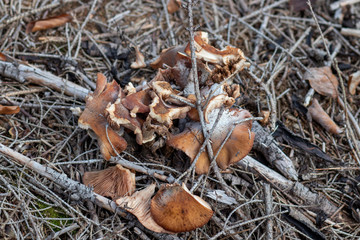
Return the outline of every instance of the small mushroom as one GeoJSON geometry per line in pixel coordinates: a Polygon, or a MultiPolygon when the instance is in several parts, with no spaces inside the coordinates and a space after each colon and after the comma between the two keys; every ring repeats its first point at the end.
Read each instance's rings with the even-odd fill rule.
{"type": "Polygon", "coordinates": [[[226,107],[230,107],[235,103],[235,99],[231,97],[229,97],[225,94],[220,94],[216,96],[214,96],[212,97],[207,104],[204,109],[204,117],[206,122],[209,123],[208,115],[212,110],[217,109],[223,106],[226,107]]]}
{"type": "MultiPolygon", "coordinates": [[[[226,141],[219,154],[216,160],[219,167],[224,170],[230,165],[239,161],[249,153],[253,145],[254,139],[254,134],[251,130],[252,121],[246,121],[236,125],[227,141],[226,141]]],[[[198,153],[204,139],[201,129],[200,123],[188,123],[186,128],[182,133],[175,135],[171,135],[167,141],[167,144],[172,147],[182,151],[193,161],[198,153]]],[[[225,140],[226,137],[233,126],[238,121],[251,117],[251,114],[247,110],[233,109],[226,109],[220,119],[210,139],[214,153],[216,154],[225,140]]],[[[196,174],[204,174],[209,171],[210,161],[206,152],[202,152],[196,164],[196,174]]],[[[217,117],[219,109],[211,111],[208,117],[209,123],[206,125],[207,129],[211,129],[217,117]]]]}
{"type": "Polygon", "coordinates": [[[358,71],[350,75],[348,84],[349,88],[349,91],[351,95],[354,95],[356,93],[356,89],[360,82],[360,71],[358,71]]]}
{"type": "Polygon", "coordinates": [[[106,78],[102,73],[98,73],[97,78],[96,88],[94,92],[89,94],[85,99],[86,103],[86,107],[80,117],[78,121],[79,126],[84,129],[92,129],[96,135],[99,143],[101,152],[103,156],[106,160],[110,160],[111,156],[115,156],[119,153],[126,149],[127,145],[126,141],[111,128],[107,122],[105,115],[105,109],[109,103],[114,103],[118,97],[121,93],[119,85],[114,81],[110,83],[107,83],[106,78]]]}
{"type": "Polygon", "coordinates": [[[177,233],[180,232],[187,232],[203,226],[211,219],[213,212],[209,204],[199,197],[191,194],[184,184],[181,186],[177,184],[167,184],[163,185],[151,201],[151,214],[156,223],[165,229],[169,231],[177,233]]]}
{"type": "Polygon", "coordinates": [[[85,172],[83,177],[83,181],[86,186],[90,186],[94,188],[94,192],[100,195],[114,199],[119,197],[128,196],[132,195],[135,190],[135,174],[124,168],[118,164],[118,165],[99,171],[85,172]]]}
{"type": "Polygon", "coordinates": [[[153,98],[152,102],[150,106],[150,111],[149,116],[159,122],[164,124],[168,127],[172,127],[172,120],[174,119],[178,119],[185,118],[187,113],[191,108],[190,106],[182,106],[184,107],[166,104],[156,93],[152,92],[152,98],[153,98]]]}
{"type": "Polygon", "coordinates": [[[130,67],[134,69],[142,68],[146,67],[145,59],[144,55],[140,52],[137,46],[135,48],[136,57],[136,61],[132,63],[130,67]]]}
{"type": "MultiPolygon", "coordinates": [[[[200,32],[195,33],[194,39],[195,49],[195,53],[197,58],[205,61],[206,62],[214,64],[227,65],[232,61],[240,62],[245,63],[241,66],[243,67],[247,66],[244,54],[240,49],[228,46],[223,50],[217,49],[209,44],[208,36],[207,32],[200,32]]],[[[191,56],[190,44],[188,44],[184,51],[188,56],[191,56]]]]}
{"type": "Polygon", "coordinates": [[[311,105],[308,108],[308,110],[311,116],[311,118],[321,125],[321,126],[329,132],[333,134],[339,134],[343,132],[343,130],[339,127],[337,125],[323,109],[319,103],[316,98],[314,98],[311,105]]]}
{"type": "Polygon", "coordinates": [[[123,105],[120,98],[118,98],[114,104],[109,104],[105,111],[106,113],[107,119],[110,124],[113,128],[118,129],[122,126],[133,131],[136,135],[136,139],[137,143],[141,145],[143,142],[143,138],[141,129],[142,127],[140,121],[141,120],[137,118],[133,118],[130,114],[129,110],[123,106],[123,105]]]}
{"type": "Polygon", "coordinates": [[[161,51],[160,55],[154,62],[150,63],[150,65],[153,69],[164,68],[164,64],[170,67],[174,67],[179,59],[180,58],[182,58],[182,56],[177,53],[184,53],[184,52],[186,45],[178,45],[180,46],[175,46],[162,50],[162,53],[161,51]]]}
{"type": "Polygon", "coordinates": [[[130,196],[123,197],[116,200],[116,204],[125,209],[129,212],[136,216],[139,221],[143,226],[152,231],[160,233],[168,233],[172,234],[173,232],[166,230],[155,222],[150,212],[151,198],[154,193],[155,189],[155,182],[144,189],[140,191],[136,191],[135,193],[130,196]]]}
{"type": "Polygon", "coordinates": [[[171,87],[170,83],[165,81],[152,81],[151,83],[151,87],[160,98],[165,102],[170,104],[174,104],[178,106],[182,106],[184,105],[186,101],[194,103],[191,99],[186,98],[179,95],[179,91],[175,90],[171,87]],[[173,98],[171,98],[171,95],[176,95],[178,99],[173,98]],[[183,102],[180,100],[178,100],[182,98],[183,102]]]}
{"type": "Polygon", "coordinates": [[[122,99],[122,103],[124,107],[125,107],[132,112],[131,113],[132,117],[135,117],[134,114],[139,113],[148,113],[150,110],[149,106],[151,102],[151,98],[149,94],[149,89],[145,89],[129,95],[122,99]]]}

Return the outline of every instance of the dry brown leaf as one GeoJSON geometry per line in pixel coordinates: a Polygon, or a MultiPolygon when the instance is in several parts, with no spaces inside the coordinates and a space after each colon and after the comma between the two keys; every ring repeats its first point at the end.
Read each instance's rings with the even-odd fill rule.
{"type": "Polygon", "coordinates": [[[135,69],[142,68],[146,67],[145,58],[144,56],[140,51],[138,47],[138,46],[135,47],[136,57],[136,61],[131,64],[131,68],[135,69]]]}
{"type": "Polygon", "coordinates": [[[318,123],[325,129],[329,132],[333,134],[339,134],[343,132],[341,128],[337,126],[337,125],[323,109],[317,100],[317,99],[314,98],[311,105],[308,109],[309,112],[312,118],[313,119],[318,123]]]}
{"type": "Polygon", "coordinates": [[[5,55],[0,52],[0,60],[3,61],[7,61],[7,59],[5,55]]]}
{"type": "Polygon", "coordinates": [[[325,96],[329,96],[333,98],[337,98],[339,93],[338,92],[338,81],[336,77],[332,72],[330,67],[326,66],[325,67],[315,68],[311,68],[308,70],[310,71],[305,73],[304,78],[308,80],[309,80],[311,86],[314,90],[320,94],[325,96]]]}
{"type": "Polygon", "coordinates": [[[68,22],[72,20],[72,16],[69,14],[61,14],[61,15],[54,17],[39,20],[28,23],[26,27],[26,34],[37,31],[44,30],[57,27],[63,25],[68,22]]]}
{"type": "Polygon", "coordinates": [[[0,105],[0,114],[7,115],[11,114],[15,114],[19,112],[20,111],[20,107],[18,106],[6,106],[0,105]]]}
{"type": "Polygon", "coordinates": [[[348,82],[349,87],[349,91],[351,95],[354,95],[356,91],[356,89],[360,82],[360,71],[358,71],[350,75],[349,80],[349,84],[348,82]]]}
{"type": "Polygon", "coordinates": [[[181,0],[170,0],[167,5],[167,9],[169,14],[171,14],[179,10],[181,5],[181,0]]]}

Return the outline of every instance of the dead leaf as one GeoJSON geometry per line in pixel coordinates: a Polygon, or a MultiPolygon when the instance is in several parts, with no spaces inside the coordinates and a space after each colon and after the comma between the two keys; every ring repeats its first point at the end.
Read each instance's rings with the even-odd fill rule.
{"type": "Polygon", "coordinates": [[[3,61],[7,61],[7,59],[5,55],[0,52],[0,60],[3,61]]]}
{"type": "Polygon", "coordinates": [[[169,14],[171,14],[179,10],[181,5],[181,0],[170,0],[169,2],[168,0],[167,9],[169,14]]]}
{"type": "Polygon", "coordinates": [[[349,91],[351,95],[354,95],[356,91],[356,89],[360,82],[360,71],[358,71],[350,75],[348,84],[349,88],[349,91]]]}
{"type": "Polygon", "coordinates": [[[307,140],[301,137],[296,135],[288,129],[285,126],[281,121],[277,121],[276,123],[277,127],[275,132],[274,132],[273,136],[278,139],[279,138],[285,141],[290,145],[299,149],[313,156],[316,156],[323,159],[324,160],[329,162],[334,163],[334,162],[329,155],[328,155],[315,145],[311,143],[307,140]]]}
{"type": "Polygon", "coordinates": [[[329,132],[333,134],[339,134],[343,132],[341,128],[337,126],[337,125],[323,109],[316,99],[314,98],[311,105],[308,108],[308,110],[313,120],[314,120],[318,123],[325,129],[329,132]]]}
{"type": "Polygon", "coordinates": [[[58,16],[39,20],[28,23],[26,27],[26,34],[37,31],[44,30],[61,26],[68,22],[72,20],[72,16],[69,14],[63,14],[58,16]]]}
{"type": "Polygon", "coordinates": [[[6,106],[0,105],[0,114],[7,115],[11,114],[15,114],[19,112],[20,111],[20,107],[18,106],[6,106]]]}
{"type": "Polygon", "coordinates": [[[338,97],[338,81],[336,77],[332,72],[330,67],[326,66],[325,67],[315,68],[311,68],[308,70],[310,71],[305,73],[304,78],[308,80],[309,80],[311,86],[314,90],[320,94],[325,96],[329,96],[335,99],[336,98],[338,97]]]}

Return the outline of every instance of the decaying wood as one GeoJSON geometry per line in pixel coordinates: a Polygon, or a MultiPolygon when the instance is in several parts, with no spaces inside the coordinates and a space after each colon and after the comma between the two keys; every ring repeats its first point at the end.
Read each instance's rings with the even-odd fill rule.
{"type": "Polygon", "coordinates": [[[298,175],[295,169],[291,159],[277,146],[274,138],[258,123],[254,121],[252,131],[256,132],[253,148],[261,152],[267,160],[267,161],[273,165],[285,176],[292,180],[298,180],[298,175]]]}
{"type": "Polygon", "coordinates": [[[348,221],[348,220],[342,211],[338,211],[339,209],[335,204],[329,201],[326,197],[319,193],[311,191],[309,188],[300,183],[296,181],[292,181],[287,179],[278,173],[265,166],[249,156],[247,156],[237,164],[245,169],[250,171],[259,176],[263,178],[273,186],[273,187],[293,196],[301,203],[307,206],[311,209],[315,211],[323,211],[328,217],[332,217],[337,222],[344,222],[348,221]]]}

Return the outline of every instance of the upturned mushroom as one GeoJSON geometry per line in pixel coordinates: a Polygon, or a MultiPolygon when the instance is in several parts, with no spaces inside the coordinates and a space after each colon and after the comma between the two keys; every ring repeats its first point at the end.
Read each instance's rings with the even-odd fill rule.
{"type": "Polygon", "coordinates": [[[164,124],[168,127],[172,127],[172,120],[177,119],[185,118],[187,113],[191,108],[190,106],[178,106],[167,104],[164,102],[162,98],[158,96],[155,92],[152,92],[152,102],[150,106],[150,111],[149,116],[154,119],[158,122],[164,124]]]}
{"type": "Polygon", "coordinates": [[[100,195],[114,199],[125,196],[129,196],[133,194],[135,190],[135,174],[118,164],[118,165],[99,171],[85,172],[83,178],[83,183],[87,186],[93,187],[95,192],[100,195]]]}
{"type": "MultiPolygon", "coordinates": [[[[220,151],[216,161],[218,165],[221,169],[226,169],[230,165],[239,161],[249,153],[253,145],[255,133],[251,132],[252,121],[250,120],[239,123],[238,122],[252,116],[247,110],[231,108],[233,109],[226,109],[218,122],[217,126],[211,136],[210,140],[215,155],[219,151],[220,151]],[[234,125],[234,128],[229,138],[226,140],[227,135],[234,125]]],[[[167,142],[167,145],[182,151],[190,158],[191,162],[194,160],[200,149],[200,148],[204,141],[200,123],[188,123],[184,131],[178,134],[170,136],[167,142]]],[[[209,171],[210,161],[207,152],[202,152],[195,166],[196,174],[204,174],[209,171]]],[[[206,124],[207,129],[211,129],[218,115],[219,109],[215,109],[208,116],[209,123],[206,124]]]]}
{"type": "Polygon", "coordinates": [[[160,189],[151,201],[151,215],[157,224],[169,231],[177,233],[180,232],[187,232],[203,226],[211,219],[213,212],[209,204],[199,197],[191,194],[184,184],[181,186],[178,184],[165,184],[167,185],[162,185],[160,189]]]}
{"type": "Polygon", "coordinates": [[[134,132],[135,135],[136,133],[136,139],[137,143],[141,145],[143,143],[143,139],[142,132],[141,130],[142,126],[140,122],[141,121],[140,119],[135,117],[135,118],[131,116],[129,110],[123,106],[122,102],[120,98],[118,98],[115,103],[111,104],[109,103],[106,109],[105,110],[107,118],[108,121],[113,128],[118,130],[122,127],[129,129],[134,132]]]}
{"type": "Polygon", "coordinates": [[[96,88],[94,92],[89,94],[85,99],[86,103],[86,107],[80,117],[78,121],[80,127],[84,129],[92,129],[96,135],[99,143],[101,152],[103,156],[106,160],[110,160],[111,156],[115,156],[125,150],[127,146],[127,142],[117,133],[109,125],[105,116],[105,110],[109,103],[114,103],[119,96],[121,87],[114,81],[107,83],[106,78],[102,73],[98,73],[97,78],[96,88]]]}
{"type": "Polygon", "coordinates": [[[151,214],[150,210],[151,202],[151,198],[154,193],[156,185],[153,183],[144,189],[136,192],[130,196],[123,197],[116,200],[116,204],[125,209],[129,212],[136,216],[139,221],[143,226],[152,231],[160,233],[166,233],[173,234],[173,232],[166,230],[155,222],[151,214]]]}

